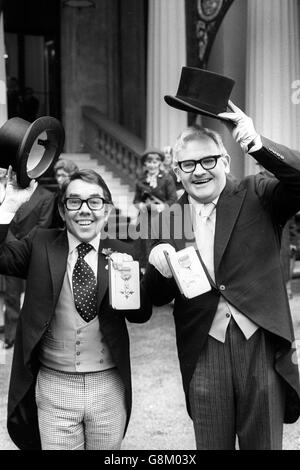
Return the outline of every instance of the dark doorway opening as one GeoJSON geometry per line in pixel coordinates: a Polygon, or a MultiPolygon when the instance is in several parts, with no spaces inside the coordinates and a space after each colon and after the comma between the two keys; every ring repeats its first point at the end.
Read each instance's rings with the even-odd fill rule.
{"type": "Polygon", "coordinates": [[[3,5],[6,58],[6,73],[8,85],[11,77],[16,78],[22,100],[29,93],[33,94],[38,103],[38,110],[35,116],[48,115],[61,119],[60,72],[60,0],[7,0],[3,5]]]}

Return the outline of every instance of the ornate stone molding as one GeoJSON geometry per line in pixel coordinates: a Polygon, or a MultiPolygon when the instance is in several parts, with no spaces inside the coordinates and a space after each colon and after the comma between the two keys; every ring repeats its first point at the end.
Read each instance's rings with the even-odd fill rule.
{"type": "Polygon", "coordinates": [[[220,25],[227,11],[233,2],[235,0],[197,0],[197,11],[196,34],[198,45],[198,57],[201,68],[206,66],[211,48],[220,25]]]}

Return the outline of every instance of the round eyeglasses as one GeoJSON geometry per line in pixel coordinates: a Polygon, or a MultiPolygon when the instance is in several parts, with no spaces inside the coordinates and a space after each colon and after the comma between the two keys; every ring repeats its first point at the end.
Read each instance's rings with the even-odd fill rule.
{"type": "Polygon", "coordinates": [[[100,197],[93,197],[83,200],[79,198],[75,197],[66,198],[64,201],[64,204],[67,210],[72,211],[80,210],[84,202],[85,203],[86,203],[89,209],[92,210],[101,210],[104,206],[105,203],[109,203],[105,199],[99,196],[100,197]]]}
{"type": "Polygon", "coordinates": [[[177,162],[179,167],[183,172],[187,173],[191,173],[195,171],[197,165],[200,164],[203,169],[206,170],[211,170],[216,167],[217,161],[218,159],[222,157],[222,155],[215,155],[213,156],[208,156],[198,160],[186,160],[181,162],[177,162]]]}

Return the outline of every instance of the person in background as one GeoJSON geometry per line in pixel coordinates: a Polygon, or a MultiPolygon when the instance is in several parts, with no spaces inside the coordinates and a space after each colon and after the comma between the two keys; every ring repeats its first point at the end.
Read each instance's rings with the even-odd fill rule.
{"type": "Polygon", "coordinates": [[[78,167],[72,160],[60,158],[59,159],[54,166],[53,170],[54,172],[54,176],[59,187],[60,188],[61,188],[64,182],[69,179],[70,176],[74,173],[78,171],[78,167]]]}
{"type": "Polygon", "coordinates": [[[130,417],[132,399],[129,345],[129,338],[125,319],[140,323],[150,318],[152,308],[145,291],[141,288],[141,308],[134,310],[114,310],[109,303],[109,277],[107,268],[109,256],[117,269],[122,269],[123,262],[132,260],[130,245],[114,238],[102,237],[102,232],[113,206],[110,190],[99,174],[92,170],[81,170],[69,176],[60,191],[59,208],[67,230],[37,228],[21,240],[5,241],[10,219],[34,192],[35,182],[25,189],[19,188],[9,173],[5,199],[0,209],[0,273],[27,278],[25,297],[17,331],[9,390],[7,419],[9,435],[21,450],[115,450],[120,448],[130,417]]]}
{"type": "MultiPolygon", "coordinates": [[[[41,184],[37,184],[32,196],[29,201],[22,205],[15,215],[9,227],[7,234],[7,241],[18,240],[23,239],[33,228],[40,227],[46,228],[51,226],[54,208],[54,194],[45,188],[41,184]]],[[[17,324],[20,313],[21,301],[21,296],[25,290],[25,283],[24,278],[10,275],[5,277],[5,294],[4,299],[5,303],[4,328],[4,347],[9,350],[14,344],[17,324]]]]}
{"type": "Polygon", "coordinates": [[[78,171],[78,167],[72,160],[59,158],[59,159],[54,166],[53,170],[54,172],[54,177],[58,186],[58,189],[55,195],[54,208],[53,216],[51,226],[51,228],[64,228],[64,222],[60,215],[59,210],[58,204],[59,196],[59,192],[63,185],[65,181],[68,181],[71,175],[78,171]]]}
{"type": "MultiPolygon", "coordinates": [[[[167,173],[171,173],[173,170],[173,165],[172,167],[173,159],[173,151],[172,147],[168,145],[163,148],[164,159],[161,165],[162,170],[163,170],[167,173]]],[[[176,180],[177,182],[177,177],[176,180]]]]}
{"type": "Polygon", "coordinates": [[[282,230],[281,245],[281,258],[283,270],[284,278],[287,286],[287,290],[289,298],[293,298],[292,284],[292,280],[298,243],[298,235],[295,215],[289,219],[285,225],[282,230]]]}
{"type": "Polygon", "coordinates": [[[300,209],[300,153],[273,142],[257,134],[252,120],[230,101],[230,112],[220,114],[244,152],[249,154],[265,168],[274,174],[276,179],[261,174],[251,175],[237,182],[230,178],[230,158],[219,134],[207,128],[192,127],[183,131],[174,145],[174,160],[176,173],[182,181],[185,191],[172,214],[163,213],[154,221],[153,231],[156,238],[143,280],[154,305],[165,305],[174,299],[174,315],[178,353],[188,411],[193,421],[197,450],[234,450],[237,436],[240,450],[282,449],[283,424],[296,422],[300,414],[300,387],[294,331],[280,257],[280,243],[282,226],[300,209]],[[181,295],[167,263],[165,252],[171,254],[191,245],[197,250],[210,285],[202,294],[190,299],[181,295]]]}
{"type": "Polygon", "coordinates": [[[173,177],[176,189],[177,197],[179,199],[183,193],[184,191],[181,183],[177,177],[174,171],[173,164],[173,150],[171,146],[166,146],[163,148],[164,156],[164,160],[162,164],[162,169],[173,177]]]}
{"type": "Polygon", "coordinates": [[[22,113],[22,109],[23,99],[20,90],[19,82],[17,78],[15,77],[9,77],[7,81],[7,107],[8,119],[15,117],[21,117],[22,113]]]}
{"type": "Polygon", "coordinates": [[[38,97],[34,96],[33,89],[30,87],[26,87],[24,90],[22,103],[21,110],[21,117],[26,120],[30,122],[32,122],[36,120],[38,115],[39,107],[39,102],[38,97]]]}
{"type": "Polygon", "coordinates": [[[164,153],[155,148],[147,148],[141,157],[143,168],[143,173],[136,183],[136,188],[133,203],[139,211],[140,232],[141,236],[138,242],[140,246],[139,250],[140,256],[140,265],[143,270],[146,266],[151,244],[151,227],[152,219],[162,212],[166,206],[170,206],[175,202],[177,198],[175,185],[173,177],[160,168],[164,160],[164,153]]]}
{"type": "MultiPolygon", "coordinates": [[[[0,275],[0,333],[4,333],[4,318],[5,300],[4,302],[5,296],[5,276],[0,275]]],[[[6,184],[7,180],[6,176],[7,170],[5,169],[0,168],[0,207],[4,199],[6,190],[6,184]]]]}

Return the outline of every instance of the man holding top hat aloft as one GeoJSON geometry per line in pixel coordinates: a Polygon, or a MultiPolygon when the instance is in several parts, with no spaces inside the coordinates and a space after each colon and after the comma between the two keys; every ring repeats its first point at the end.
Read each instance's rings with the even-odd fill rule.
{"type": "Polygon", "coordinates": [[[277,178],[269,178],[261,174],[250,176],[239,182],[230,177],[230,158],[219,135],[211,130],[197,126],[184,129],[174,145],[174,161],[175,171],[185,190],[174,211],[160,214],[156,229],[157,237],[149,257],[149,263],[144,278],[154,304],[161,305],[171,302],[175,297],[174,312],[178,353],[188,411],[193,420],[197,449],[234,449],[237,435],[240,449],[282,449],[283,422],[292,423],[298,419],[300,411],[300,393],[297,355],[294,349],[294,335],[289,304],[280,264],[280,245],[282,228],[288,219],[300,209],[300,153],[274,143],[258,134],[251,119],[230,101],[226,111],[230,90],[228,79],[224,77],[225,90],[222,97],[222,77],[203,70],[184,68],[177,97],[166,97],[167,103],[182,110],[196,112],[223,120],[242,149],[273,174],[277,178]],[[166,251],[171,256],[190,245],[195,247],[210,285],[201,295],[191,298],[181,295],[166,259],[166,251]]]}
{"type": "MultiPolygon", "coordinates": [[[[132,260],[133,248],[105,232],[105,227],[113,206],[111,194],[102,177],[93,170],[79,170],[71,175],[61,188],[59,200],[59,212],[66,225],[66,230],[36,228],[21,240],[5,241],[9,225],[18,209],[32,197],[37,183],[33,180],[26,186],[27,175],[20,185],[20,173],[15,178],[9,165],[5,197],[0,208],[0,273],[26,279],[26,292],[17,328],[8,399],[8,431],[12,439],[19,448],[25,450],[102,450],[119,449],[130,418],[132,398],[129,347],[129,339],[125,320],[140,322],[146,321],[152,313],[146,292],[140,290],[138,276],[134,278],[128,265],[132,260]],[[130,294],[138,300],[133,305],[127,302],[128,295],[124,295],[121,309],[113,308],[109,293],[109,278],[108,263],[110,268],[120,272],[123,284],[118,286],[121,291],[130,282],[130,294]],[[121,274],[126,261],[126,278],[121,274]]],[[[16,169],[24,168],[21,163],[16,169]]]]}

